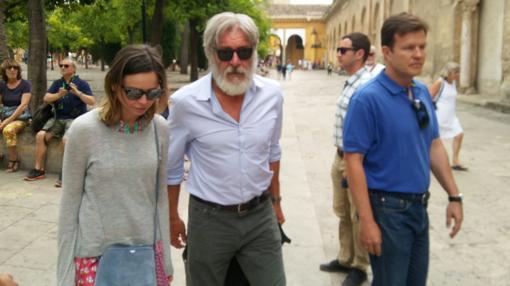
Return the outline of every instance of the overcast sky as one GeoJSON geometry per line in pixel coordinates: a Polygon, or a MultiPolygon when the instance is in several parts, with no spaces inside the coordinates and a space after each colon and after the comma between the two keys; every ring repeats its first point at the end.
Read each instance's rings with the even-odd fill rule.
{"type": "Polygon", "coordinates": [[[332,0],[290,0],[290,3],[293,4],[331,4],[332,2],[332,0]]]}

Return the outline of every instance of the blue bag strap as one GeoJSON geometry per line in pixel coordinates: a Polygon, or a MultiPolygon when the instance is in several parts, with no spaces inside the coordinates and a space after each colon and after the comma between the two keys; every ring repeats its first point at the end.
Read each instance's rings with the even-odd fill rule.
{"type": "Polygon", "coordinates": [[[153,123],[155,140],[156,145],[157,165],[156,178],[155,193],[156,203],[155,207],[154,222],[154,229],[153,236],[154,234],[153,247],[155,247],[156,246],[157,234],[158,219],[158,209],[159,187],[160,183],[159,176],[159,169],[160,171],[159,164],[159,142],[157,129],[155,121],[155,119],[152,119],[153,123]]]}

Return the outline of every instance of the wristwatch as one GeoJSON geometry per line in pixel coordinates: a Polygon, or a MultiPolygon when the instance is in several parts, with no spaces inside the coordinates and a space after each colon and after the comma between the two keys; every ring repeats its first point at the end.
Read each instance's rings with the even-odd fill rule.
{"type": "Polygon", "coordinates": [[[449,202],[458,202],[462,203],[463,199],[463,195],[460,193],[456,196],[449,196],[448,198],[449,202]]]}

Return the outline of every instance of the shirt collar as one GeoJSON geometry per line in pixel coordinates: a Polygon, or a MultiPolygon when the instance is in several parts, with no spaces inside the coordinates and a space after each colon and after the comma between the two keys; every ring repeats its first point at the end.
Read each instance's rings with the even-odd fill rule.
{"type": "Polygon", "coordinates": [[[348,85],[350,85],[352,86],[356,81],[360,79],[365,72],[367,72],[367,68],[365,66],[361,68],[360,68],[357,72],[350,76],[347,80],[348,85]]]}
{"type": "MultiPolygon", "coordinates": [[[[204,76],[201,82],[202,83],[204,83],[200,85],[198,92],[193,96],[199,101],[209,101],[211,98],[213,92],[212,83],[213,78],[212,77],[212,73],[208,73],[208,74],[204,76]]],[[[249,94],[255,94],[257,89],[263,87],[264,83],[259,79],[257,75],[253,74],[253,84],[251,85],[247,91],[245,96],[249,94]]]]}
{"type": "MultiPolygon", "coordinates": [[[[407,95],[407,88],[400,85],[392,79],[388,77],[385,73],[385,69],[384,69],[376,76],[376,80],[380,82],[380,84],[388,90],[392,95],[396,95],[402,92],[406,93],[407,95]]],[[[411,85],[412,87],[416,87],[416,83],[415,79],[413,79],[411,85]]]]}

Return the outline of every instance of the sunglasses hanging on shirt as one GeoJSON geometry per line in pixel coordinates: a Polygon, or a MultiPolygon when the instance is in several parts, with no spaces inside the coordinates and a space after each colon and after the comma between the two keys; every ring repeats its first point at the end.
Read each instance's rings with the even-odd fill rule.
{"type": "Polygon", "coordinates": [[[429,117],[427,109],[424,103],[415,97],[413,93],[412,92],[412,87],[408,87],[408,98],[411,103],[412,108],[415,113],[419,127],[422,130],[428,127],[429,123],[429,117]]]}

